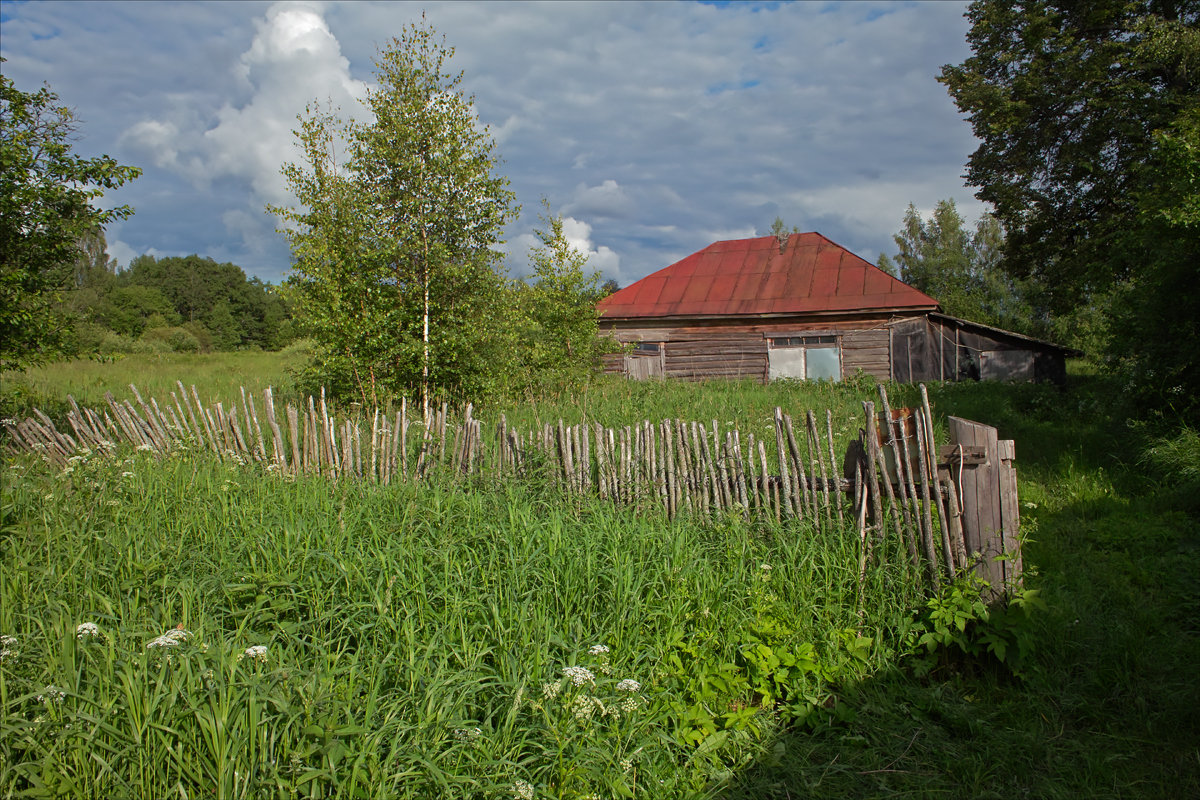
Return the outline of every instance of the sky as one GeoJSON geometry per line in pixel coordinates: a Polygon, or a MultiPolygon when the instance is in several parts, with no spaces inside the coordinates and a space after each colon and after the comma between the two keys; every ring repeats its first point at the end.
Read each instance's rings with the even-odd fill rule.
{"type": "Polygon", "coordinates": [[[102,206],[132,205],[137,213],[106,230],[110,254],[123,267],[134,257],[199,255],[235,263],[260,280],[276,283],[287,277],[290,251],[266,205],[295,206],[279,169],[298,158],[293,132],[306,106],[319,100],[359,117],[378,51],[422,15],[455,51],[450,67],[460,70],[480,123],[487,126],[522,212],[507,228],[502,248],[510,275],[525,275],[543,198],[564,220],[565,234],[603,277],[627,285],[716,241],[766,235],[776,217],[802,231],[817,231],[870,261],[897,251],[893,239],[910,202],[927,215],[940,199],[952,198],[970,222],[985,210],[960,177],[977,142],[937,78],[942,66],[967,58],[965,2],[647,3],[24,2],[0,2],[0,52],[3,74],[28,93],[47,83],[78,116],[77,155],[107,155],[144,170],[142,177],[102,198],[102,206]]]}

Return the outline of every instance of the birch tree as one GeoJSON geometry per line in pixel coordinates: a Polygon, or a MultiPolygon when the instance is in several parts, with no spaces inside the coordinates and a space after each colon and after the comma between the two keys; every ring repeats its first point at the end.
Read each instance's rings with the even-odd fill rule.
{"type": "Polygon", "coordinates": [[[297,132],[305,162],[285,165],[283,173],[302,208],[274,210],[285,222],[295,261],[292,280],[304,298],[301,307],[310,331],[322,346],[331,377],[343,376],[366,403],[376,401],[379,392],[417,392],[426,410],[433,392],[459,396],[480,391],[486,381],[489,307],[504,292],[494,245],[500,241],[502,227],[516,209],[506,178],[496,175],[495,141],[475,117],[472,100],[461,89],[462,75],[446,71],[453,52],[422,20],[382,49],[375,62],[377,84],[364,101],[371,121],[363,123],[341,120],[332,111],[309,108],[297,132]]]}

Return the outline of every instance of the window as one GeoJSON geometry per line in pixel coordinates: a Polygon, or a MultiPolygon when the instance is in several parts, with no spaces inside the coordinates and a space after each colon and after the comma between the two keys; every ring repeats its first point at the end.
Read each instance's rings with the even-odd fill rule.
{"type": "Polygon", "coordinates": [[[831,380],[838,381],[841,377],[841,371],[839,337],[835,334],[812,334],[806,335],[768,336],[768,376],[770,380],[787,379],[831,380]]]}
{"type": "Polygon", "coordinates": [[[836,346],[837,342],[837,335],[814,335],[809,336],[774,337],[770,339],[771,347],[802,347],[820,345],[831,345],[836,346]]]}
{"type": "Polygon", "coordinates": [[[635,354],[656,355],[660,353],[660,344],[656,342],[638,342],[634,344],[633,351],[635,354]]]}

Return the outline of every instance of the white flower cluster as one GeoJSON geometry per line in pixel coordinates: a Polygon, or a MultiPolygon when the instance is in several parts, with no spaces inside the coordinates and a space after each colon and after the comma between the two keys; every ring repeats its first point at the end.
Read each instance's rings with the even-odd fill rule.
{"type": "Polygon", "coordinates": [[[454,732],[455,739],[462,742],[471,742],[479,738],[482,734],[481,728],[477,727],[457,729],[454,732]]]}
{"type": "Polygon", "coordinates": [[[89,639],[97,639],[101,637],[101,633],[97,625],[91,622],[85,622],[78,625],[76,629],[76,637],[81,641],[89,639]]]}
{"type": "Polygon", "coordinates": [[[605,710],[599,700],[583,695],[579,695],[572,701],[571,710],[572,715],[578,720],[585,721],[590,720],[598,709],[604,714],[605,710]]]}
{"type": "Polygon", "coordinates": [[[569,679],[574,686],[581,686],[587,683],[594,683],[595,679],[595,675],[591,671],[584,667],[576,666],[562,668],[562,675],[569,679]]]}
{"type": "Polygon", "coordinates": [[[589,654],[593,656],[599,656],[610,653],[610,649],[605,645],[601,644],[597,644],[592,646],[589,650],[589,654]]]}
{"type": "Polygon", "coordinates": [[[175,647],[189,640],[191,636],[190,632],[180,628],[176,628],[168,631],[153,640],[146,645],[147,649],[166,648],[175,647]]]}
{"type": "Polygon", "coordinates": [[[266,645],[254,645],[245,649],[243,653],[239,655],[239,661],[248,658],[261,663],[266,663],[268,656],[268,651],[266,645]]]}
{"type": "Polygon", "coordinates": [[[144,443],[135,448],[139,451],[148,452],[153,452],[154,448],[150,444],[144,443]]]}
{"type": "Polygon", "coordinates": [[[53,702],[60,702],[65,698],[66,694],[64,690],[53,685],[48,685],[43,689],[43,693],[37,697],[38,702],[50,703],[53,702]]]}
{"type": "Polygon", "coordinates": [[[16,649],[18,642],[17,638],[11,635],[0,635],[0,663],[6,660],[16,657],[19,653],[16,649]]]}
{"type": "Polygon", "coordinates": [[[641,688],[641,684],[637,681],[633,679],[625,679],[617,683],[616,690],[620,692],[635,693],[639,692],[641,688]]]}
{"type": "Polygon", "coordinates": [[[512,788],[514,798],[518,800],[533,800],[535,793],[533,785],[526,781],[518,779],[514,781],[512,788]]]}
{"type": "Polygon", "coordinates": [[[551,682],[543,684],[542,689],[543,698],[547,700],[552,700],[558,697],[561,690],[561,686],[559,682],[551,682]]]}

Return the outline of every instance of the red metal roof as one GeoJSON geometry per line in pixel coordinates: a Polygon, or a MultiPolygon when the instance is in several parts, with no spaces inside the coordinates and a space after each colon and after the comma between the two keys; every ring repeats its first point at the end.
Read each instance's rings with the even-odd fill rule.
{"type": "Polygon", "coordinates": [[[937,309],[939,302],[891,276],[818,233],[791,234],[782,251],[776,236],[717,242],[602,299],[597,307],[603,318],[674,317],[779,314],[815,312],[897,309],[937,309]]]}

